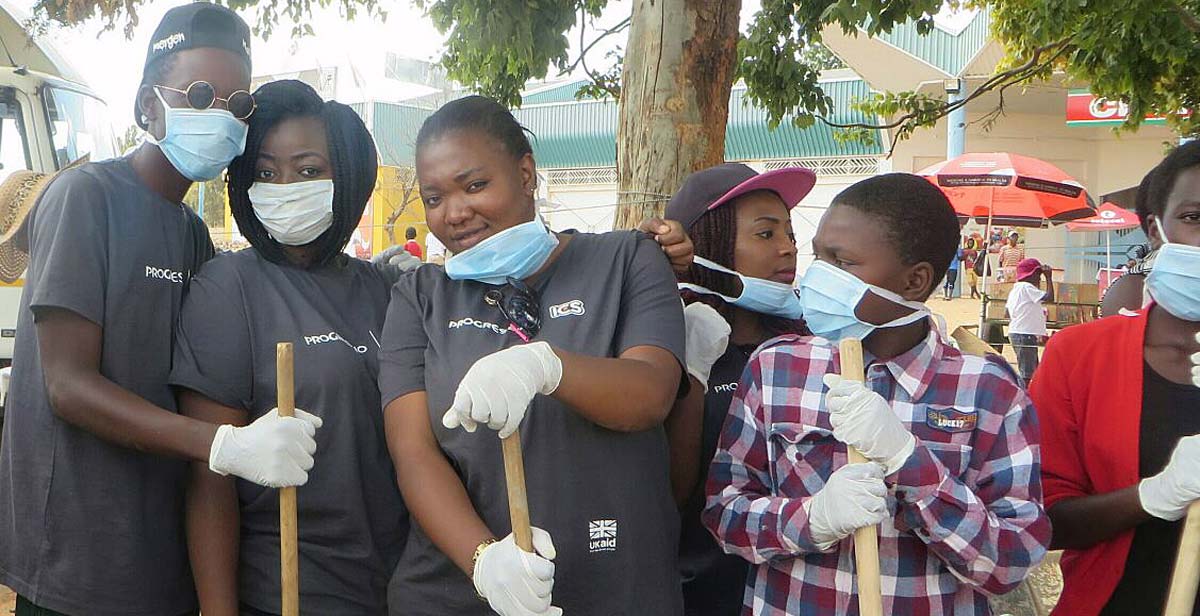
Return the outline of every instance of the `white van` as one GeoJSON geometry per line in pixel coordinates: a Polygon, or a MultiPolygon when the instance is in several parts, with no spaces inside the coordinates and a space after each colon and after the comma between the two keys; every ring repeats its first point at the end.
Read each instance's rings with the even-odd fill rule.
{"type": "MultiPolygon", "coordinates": [[[[50,173],[87,154],[94,162],[118,155],[115,136],[106,106],[52,47],[42,40],[31,41],[21,25],[25,17],[5,0],[0,0],[0,182],[15,170],[26,169],[50,173]]],[[[19,303],[24,280],[10,284],[0,283],[0,368],[11,364],[19,303]]]]}

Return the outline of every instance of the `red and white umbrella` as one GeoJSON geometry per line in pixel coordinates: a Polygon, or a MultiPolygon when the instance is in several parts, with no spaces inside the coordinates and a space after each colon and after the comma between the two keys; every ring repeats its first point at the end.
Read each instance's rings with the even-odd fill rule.
{"type": "Polygon", "coordinates": [[[916,173],[939,187],[946,195],[960,217],[971,218],[994,225],[1040,227],[1047,222],[1065,222],[1093,216],[1096,212],[1081,184],[1056,166],[1035,158],[1009,153],[970,153],[931,166],[916,173]]]}
{"type": "Polygon", "coordinates": [[[1140,219],[1137,214],[1133,213],[1110,202],[1105,202],[1098,208],[1095,216],[1081,219],[1067,223],[1067,227],[1070,232],[1105,232],[1106,254],[1105,269],[1112,269],[1110,231],[1130,229],[1140,226],[1140,219]]]}

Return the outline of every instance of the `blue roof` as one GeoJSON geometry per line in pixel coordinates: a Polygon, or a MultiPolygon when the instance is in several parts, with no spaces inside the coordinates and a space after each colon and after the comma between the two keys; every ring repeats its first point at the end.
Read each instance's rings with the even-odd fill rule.
{"type": "MultiPolygon", "coordinates": [[[[618,107],[614,100],[575,99],[574,94],[581,82],[571,82],[525,97],[523,107],[513,111],[515,117],[534,134],[531,141],[539,168],[586,168],[615,166],[618,107]]],[[[819,122],[808,128],[798,129],[786,118],[777,129],[769,130],[765,111],[744,101],[745,89],[739,86],[732,92],[726,141],[726,159],[732,161],[884,154],[880,138],[871,146],[836,141],[833,129],[819,122]]],[[[373,103],[372,132],[375,136],[383,165],[411,165],[416,134],[421,123],[433,110],[397,103],[373,103]]],[[[821,83],[834,102],[833,120],[838,122],[869,121],[867,117],[849,108],[854,99],[868,97],[870,90],[864,81],[853,79],[821,83]]],[[[354,108],[362,114],[362,105],[354,108]]]]}

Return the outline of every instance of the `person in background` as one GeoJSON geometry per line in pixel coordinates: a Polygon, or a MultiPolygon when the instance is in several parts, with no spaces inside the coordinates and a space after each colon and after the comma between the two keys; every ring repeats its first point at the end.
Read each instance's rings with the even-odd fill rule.
{"type": "Polygon", "coordinates": [[[403,247],[405,251],[418,259],[423,259],[422,250],[420,244],[416,241],[417,231],[415,228],[410,226],[405,229],[405,237],[406,241],[403,247]]]}
{"type": "Polygon", "coordinates": [[[146,142],[127,157],[79,166],[59,174],[45,190],[25,223],[30,257],[18,318],[14,363],[0,455],[0,581],[15,591],[19,616],[106,616],[195,614],[197,606],[182,526],[187,460],[270,487],[304,484],[314,462],[316,417],[282,418],[272,411],[250,425],[204,421],[179,414],[168,380],[177,318],[192,275],[215,251],[204,223],[182,201],[192,183],[214,179],[243,148],[255,101],[250,94],[250,30],[234,11],[209,3],[192,3],[168,10],[151,38],[136,99],[135,120],[147,134],[146,142]]]}
{"type": "MultiPolygon", "coordinates": [[[[180,319],[170,382],[178,389],[181,413],[207,421],[245,424],[273,411],[277,389],[276,343],[294,342],[295,403],[325,422],[317,437],[322,454],[305,488],[298,492],[300,603],[307,614],[386,615],[386,585],[400,555],[409,523],[389,462],[378,400],[378,340],[387,308],[389,283],[369,264],[342,253],[374,190],[378,163],[374,142],[359,116],[348,106],[325,100],[300,80],[279,80],[264,85],[254,92],[259,106],[251,120],[245,153],[230,164],[228,190],[231,213],[253,247],[210,260],[193,280],[180,319]]],[[[187,502],[187,531],[192,570],[204,616],[260,616],[281,614],[277,492],[215,474],[202,464],[193,464],[187,502]]]]}
{"type": "Polygon", "coordinates": [[[1135,196],[1135,208],[1141,227],[1147,238],[1147,244],[1138,246],[1134,254],[1134,263],[1126,273],[1113,282],[1107,289],[1101,301],[1100,314],[1104,317],[1120,314],[1122,310],[1135,311],[1144,307],[1149,299],[1145,291],[1145,280],[1153,268],[1154,261],[1161,243],[1152,236],[1148,220],[1152,210],[1162,206],[1148,203],[1149,185],[1155,172],[1151,170],[1143,179],[1135,196]]]}
{"type": "Polygon", "coordinates": [[[426,262],[441,265],[445,264],[446,256],[446,248],[433,233],[427,233],[425,241],[425,248],[426,262]]]}
{"type": "Polygon", "coordinates": [[[1196,337],[1200,327],[1200,145],[1198,141],[1177,147],[1147,177],[1140,189],[1147,192],[1140,215],[1158,252],[1153,269],[1144,278],[1151,301],[1148,306],[1062,330],[1051,339],[1030,389],[1042,425],[1044,461],[1043,473],[1048,511],[1054,526],[1053,547],[1062,549],[1063,593],[1055,613],[1070,616],[1161,614],[1187,506],[1200,499],[1200,399],[1200,389],[1193,380],[1190,357],[1200,351],[1196,337]]]}
{"type": "Polygon", "coordinates": [[[692,267],[676,273],[688,304],[684,311],[687,336],[687,370],[692,382],[687,395],[677,401],[665,425],[670,442],[672,488],[681,513],[679,569],[683,584],[684,611],[687,616],[735,616],[741,613],[749,563],[737,556],[723,554],[700,519],[708,470],[739,379],[753,350],[769,338],[786,333],[804,333],[794,282],[797,251],[789,213],[815,185],[815,173],[805,168],[787,168],[759,174],[745,165],[729,163],[689,174],[666,208],[665,217],[681,222],[692,238],[696,255],[692,267]]]}
{"type": "Polygon", "coordinates": [[[1041,264],[1037,259],[1027,258],[1018,263],[1015,273],[1016,281],[1009,292],[1006,302],[1006,310],[1010,320],[1008,328],[1009,337],[1018,361],[1018,367],[1023,386],[1029,384],[1038,366],[1040,345],[1048,338],[1046,304],[1054,304],[1055,292],[1050,266],[1041,264]],[[1041,289],[1043,278],[1045,282],[1045,291],[1041,289]]]}
{"type": "Polygon", "coordinates": [[[1025,252],[1024,248],[1020,246],[1020,237],[1018,232],[1014,230],[1008,236],[1008,242],[999,251],[1000,281],[1014,281],[1016,278],[1016,270],[1019,263],[1025,259],[1025,252]]]}
{"type": "Polygon", "coordinates": [[[956,284],[961,264],[964,258],[964,253],[963,248],[959,247],[949,265],[943,286],[944,301],[949,301],[953,299],[956,284]]]}
{"type": "Polygon", "coordinates": [[[965,270],[965,279],[970,291],[970,299],[980,299],[978,285],[980,277],[976,268],[977,260],[986,256],[981,254],[981,239],[975,234],[965,239],[965,248],[963,251],[963,267],[965,270]]]}
{"type": "Polygon", "coordinates": [[[446,104],[424,121],[415,141],[416,173],[430,231],[454,253],[444,267],[422,267],[393,286],[380,353],[380,385],[387,436],[400,488],[415,522],[389,591],[392,616],[618,614],[680,615],[683,607],[676,563],[678,514],[671,498],[667,440],[662,424],[679,392],[684,356],[684,317],[670,265],[655,241],[634,230],[602,234],[550,232],[535,208],[536,167],[525,131],[502,104],[472,95],[446,104]],[[500,438],[520,431],[535,554],[518,549],[511,531],[500,438]]]}
{"type": "Polygon", "coordinates": [[[1032,405],[1009,366],[999,357],[967,356],[952,348],[934,326],[925,302],[934,292],[958,246],[959,222],[944,194],[920,176],[889,173],[856,183],[839,194],[824,214],[812,242],[815,259],[799,282],[802,312],[813,337],[785,335],[764,344],[752,356],[735,394],[709,474],[704,521],[723,549],[755,564],[745,592],[743,615],[849,614],[857,606],[852,533],[859,527],[879,525],[884,614],[990,615],[988,596],[1012,590],[1045,555],[1051,528],[1040,503],[1038,431],[1032,405]],[[838,340],[863,339],[867,383],[841,378],[838,340]],[[863,453],[869,462],[847,465],[848,445],[863,453]]]}

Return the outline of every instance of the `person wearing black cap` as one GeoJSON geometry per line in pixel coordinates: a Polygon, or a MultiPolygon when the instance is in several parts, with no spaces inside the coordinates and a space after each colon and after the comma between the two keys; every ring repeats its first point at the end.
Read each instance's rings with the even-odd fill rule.
{"type": "Polygon", "coordinates": [[[796,273],[796,246],[789,213],[815,185],[815,173],[805,168],[789,168],[759,174],[744,164],[725,164],[690,174],[666,207],[665,218],[680,221],[694,242],[695,258],[691,269],[676,274],[688,304],[685,310],[687,366],[692,383],[687,395],[677,402],[666,424],[671,445],[671,485],[682,514],[679,561],[687,616],[735,616],[742,612],[742,598],[749,566],[741,557],[724,554],[701,523],[705,480],[730,403],[751,352],[765,340],[779,334],[805,332],[792,284],[796,273]]]}
{"type": "Polygon", "coordinates": [[[242,150],[254,99],[246,92],[250,78],[249,29],[232,10],[198,2],[169,10],[152,37],[137,98],[136,121],[147,133],[147,142],[125,158],[88,164],[60,173],[42,194],[26,222],[30,258],[18,321],[14,365],[0,456],[0,576],[0,582],[16,591],[18,615],[167,616],[195,613],[197,605],[188,563],[182,522],[186,460],[207,461],[212,470],[275,486],[303,484],[313,463],[317,417],[282,418],[272,412],[249,426],[217,425],[177,414],[174,394],[168,382],[177,316],[192,273],[213,254],[213,245],[201,220],[181,202],[192,182],[212,179],[242,150]]]}

